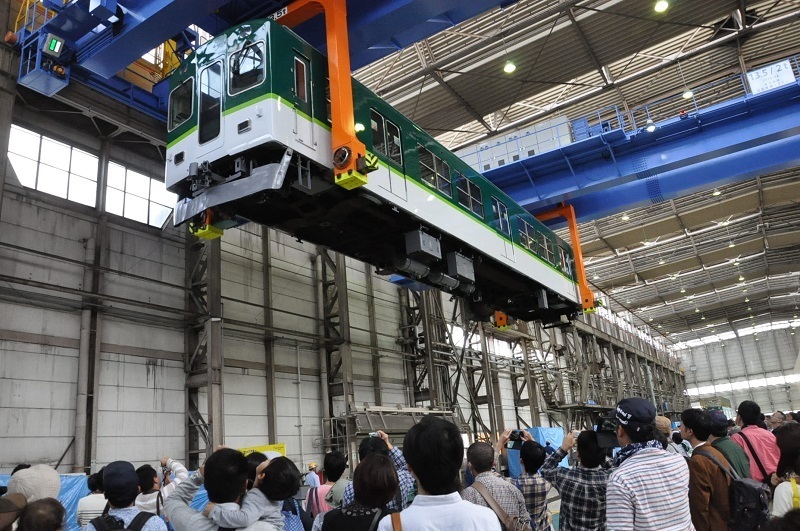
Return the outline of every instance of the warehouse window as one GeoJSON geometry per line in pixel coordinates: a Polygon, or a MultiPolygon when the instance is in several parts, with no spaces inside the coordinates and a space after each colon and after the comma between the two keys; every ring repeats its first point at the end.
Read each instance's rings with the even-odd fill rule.
{"type": "Polygon", "coordinates": [[[229,85],[229,91],[232,95],[237,94],[262,83],[265,79],[265,68],[266,64],[263,43],[259,42],[250,45],[231,55],[229,65],[230,76],[229,85]]]}
{"type": "Polygon", "coordinates": [[[200,75],[200,95],[199,132],[199,142],[202,144],[218,137],[221,129],[221,102],[222,80],[222,68],[221,63],[217,62],[202,71],[200,75]]]}
{"type": "Polygon", "coordinates": [[[538,233],[539,245],[539,253],[541,257],[545,259],[548,263],[554,264],[554,260],[555,256],[552,241],[543,233],[538,233]]]}
{"type": "Polygon", "coordinates": [[[452,192],[450,172],[450,168],[448,164],[425,148],[418,145],[418,153],[420,164],[420,178],[427,184],[439,190],[449,197],[452,196],[452,192]]]}
{"type": "Polygon", "coordinates": [[[10,132],[7,160],[22,185],[50,194],[92,207],[96,205],[98,161],[97,157],[66,144],[12,124],[10,132]]]}
{"type": "Polygon", "coordinates": [[[457,185],[459,203],[466,208],[482,218],[484,214],[483,209],[482,196],[480,187],[475,183],[471,181],[459,173],[455,171],[455,177],[457,185]]]}
{"type": "Polygon", "coordinates": [[[522,246],[531,251],[537,254],[537,249],[536,232],[532,225],[520,218],[520,237],[522,246]]]}
{"type": "Polygon", "coordinates": [[[143,223],[158,227],[162,226],[169,216],[177,200],[177,196],[167,191],[164,183],[132,170],[114,162],[109,162],[106,193],[106,211],[115,214],[143,223]]]}
{"type": "Polygon", "coordinates": [[[169,99],[169,122],[168,127],[170,132],[188,120],[191,116],[193,112],[194,78],[190,78],[185,81],[179,86],[171,92],[169,99]]]}
{"type": "Polygon", "coordinates": [[[507,208],[505,204],[493,197],[492,200],[492,206],[494,218],[497,220],[497,227],[501,232],[507,236],[511,234],[507,208]]]}

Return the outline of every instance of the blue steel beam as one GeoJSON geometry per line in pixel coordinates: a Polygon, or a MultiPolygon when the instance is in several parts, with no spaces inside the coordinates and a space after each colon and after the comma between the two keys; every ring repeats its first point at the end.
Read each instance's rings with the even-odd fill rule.
{"type": "Polygon", "coordinates": [[[639,132],[630,136],[619,130],[584,140],[489,171],[483,174],[532,213],[546,210],[550,206],[563,202],[574,205],[579,221],[592,220],[635,207],[658,203],[704,189],[800,165],[800,82],[771,92],[729,101],[703,110],[685,119],[676,118],[660,124],[654,133],[639,132]]]}

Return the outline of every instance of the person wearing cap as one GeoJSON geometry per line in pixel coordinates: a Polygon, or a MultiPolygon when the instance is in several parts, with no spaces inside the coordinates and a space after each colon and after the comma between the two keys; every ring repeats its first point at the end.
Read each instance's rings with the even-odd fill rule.
{"type": "Polygon", "coordinates": [[[107,529],[122,528],[138,531],[167,531],[167,527],[163,520],[150,513],[140,511],[134,505],[136,498],[140,491],[138,479],[135,469],[131,463],[123,461],[115,461],[105,466],[103,473],[103,490],[109,506],[107,514],[94,519],[85,526],[84,531],[103,531],[107,529]],[[118,520],[115,524],[112,519],[118,520]]]}
{"type": "Polygon", "coordinates": [[[5,531],[12,528],[12,526],[17,519],[27,503],[27,501],[24,495],[19,493],[12,493],[0,498],[0,531],[5,531]]]}
{"type": "Polygon", "coordinates": [[[694,530],[691,519],[688,494],[689,486],[689,471],[685,458],[668,453],[657,439],[655,423],[656,412],[653,404],[642,398],[625,398],[616,405],[615,418],[618,423],[616,435],[621,448],[614,460],[615,469],[610,476],[606,492],[607,530],[612,531],[641,531],[694,530]]]}
{"type": "MultiPolygon", "coordinates": [[[[679,444],[675,443],[672,437],[671,421],[667,417],[661,416],[656,416],[656,429],[663,435],[666,440],[666,445],[664,449],[668,452],[687,457],[685,450],[679,444]]],[[[662,440],[662,445],[665,443],[662,440]]]]}
{"type": "Polygon", "coordinates": [[[731,440],[742,448],[748,457],[750,464],[750,478],[760,482],[770,482],[770,476],[776,471],[780,453],[776,444],[775,435],[771,432],[761,428],[757,425],[761,419],[761,410],[758,404],[749,400],[745,400],[738,405],[736,422],[743,427],[739,433],[731,435],[731,440]]]}
{"type": "Polygon", "coordinates": [[[317,463],[312,461],[308,463],[308,472],[305,477],[305,485],[311,487],[319,487],[321,483],[320,484],[320,479],[317,473],[317,463]]]}
{"type": "Polygon", "coordinates": [[[728,529],[728,523],[731,517],[730,502],[730,486],[732,481],[729,474],[711,459],[716,459],[722,466],[730,467],[722,454],[711,446],[707,441],[712,429],[712,421],[707,412],[699,409],[687,409],[681,413],[681,436],[692,445],[692,455],[689,461],[690,480],[689,491],[689,498],[692,521],[697,531],[712,531],[728,529]]]}
{"type": "Polygon", "coordinates": [[[743,449],[731,440],[727,433],[727,429],[728,419],[722,411],[711,411],[709,414],[711,421],[711,434],[708,439],[708,442],[723,455],[734,471],[742,478],[750,478],[750,465],[749,460],[743,449]]]}

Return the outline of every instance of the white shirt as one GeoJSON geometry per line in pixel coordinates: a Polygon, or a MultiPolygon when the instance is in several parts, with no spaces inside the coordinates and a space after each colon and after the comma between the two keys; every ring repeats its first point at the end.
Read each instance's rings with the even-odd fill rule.
{"type": "MultiPolygon", "coordinates": [[[[162,486],[160,490],[162,501],[172,494],[178,485],[189,477],[187,469],[179,462],[169,458],[167,465],[172,472],[173,476],[169,484],[162,486]]],[[[164,515],[163,505],[157,508],[157,500],[159,492],[154,492],[150,494],[139,494],[136,499],[135,503],[135,507],[141,511],[157,514],[164,515]]]]}
{"type": "MultiPolygon", "coordinates": [[[[501,531],[499,519],[491,509],[473,504],[462,499],[458,491],[450,494],[434,496],[428,495],[417,495],[410,506],[400,513],[402,526],[404,531],[501,531]]],[[[378,531],[393,531],[391,516],[386,516],[379,522],[378,531]]]]}
{"type": "Polygon", "coordinates": [[[91,494],[80,499],[77,506],[77,522],[79,527],[82,528],[93,519],[102,515],[108,501],[102,493],[96,494],[91,494]]]}
{"type": "MultiPolygon", "coordinates": [[[[790,481],[785,481],[777,486],[774,492],[772,510],[772,517],[781,517],[793,509],[793,489],[790,481]]],[[[798,489],[800,489],[800,478],[795,478],[795,480],[798,484],[798,489]]]]}

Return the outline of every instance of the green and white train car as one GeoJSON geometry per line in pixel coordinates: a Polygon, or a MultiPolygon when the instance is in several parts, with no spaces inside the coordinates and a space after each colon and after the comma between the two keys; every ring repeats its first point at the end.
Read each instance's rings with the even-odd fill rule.
{"type": "Polygon", "coordinates": [[[381,272],[398,274],[467,298],[479,314],[499,310],[521,319],[555,321],[580,311],[571,247],[423,130],[355,80],[353,84],[357,136],[379,160],[378,169],[369,174],[367,185],[349,191],[333,184],[329,89],[326,58],[288,29],[266,18],[235,26],[197,49],[172,75],[170,84],[166,186],[180,197],[174,213],[175,223],[210,224],[221,230],[251,221],[280,229],[300,239],[326,246],[377,267],[381,272]]]}

